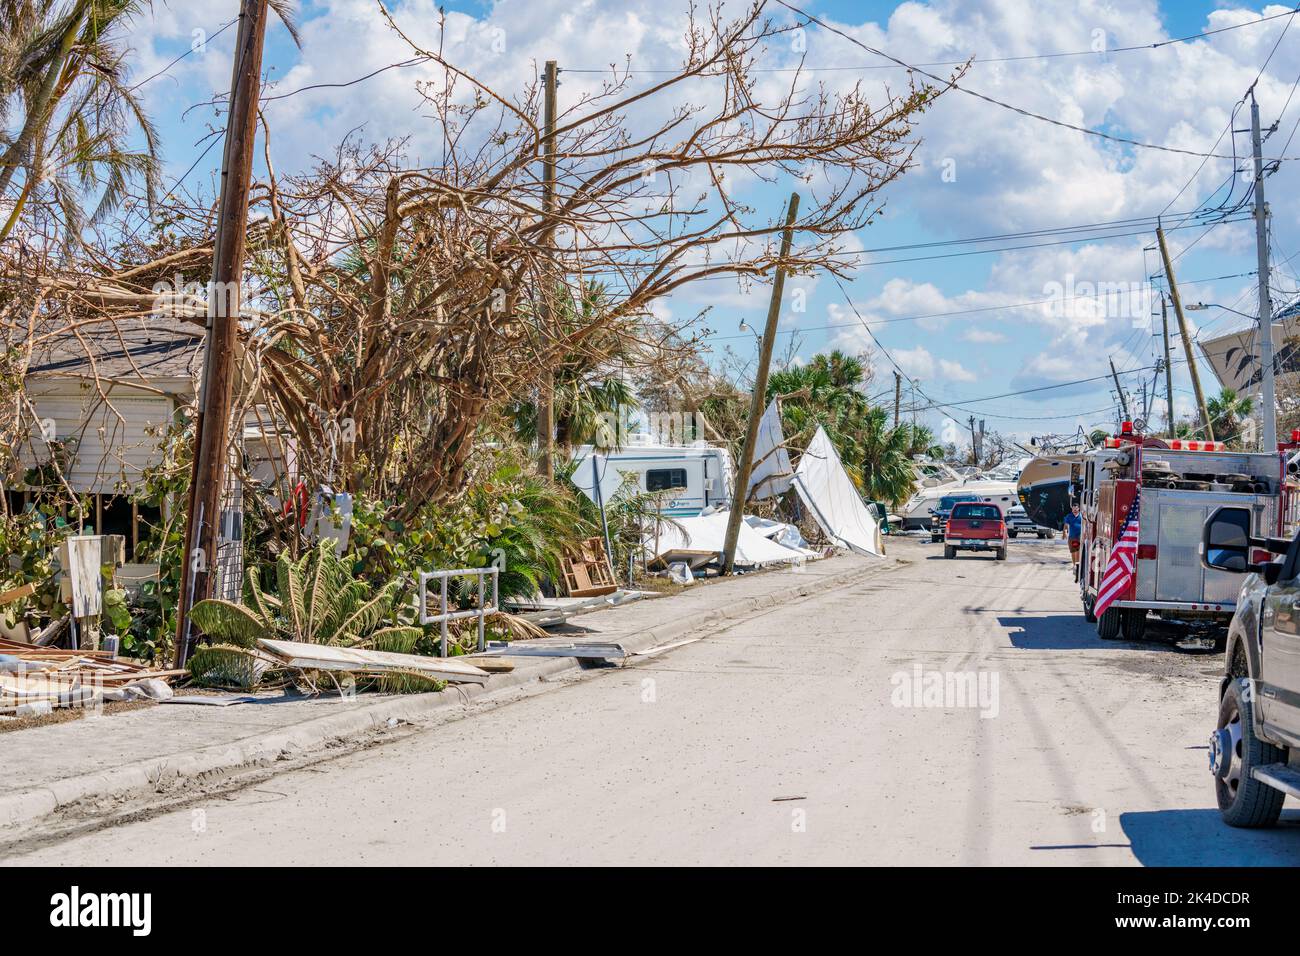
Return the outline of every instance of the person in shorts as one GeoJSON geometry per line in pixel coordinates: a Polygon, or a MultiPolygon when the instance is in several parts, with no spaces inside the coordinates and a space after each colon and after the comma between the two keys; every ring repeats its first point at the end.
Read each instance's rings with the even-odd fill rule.
{"type": "Polygon", "coordinates": [[[1064,517],[1062,529],[1067,536],[1072,565],[1077,572],[1080,555],[1082,522],[1079,503],[1074,503],[1071,507],[1071,512],[1064,517]]]}

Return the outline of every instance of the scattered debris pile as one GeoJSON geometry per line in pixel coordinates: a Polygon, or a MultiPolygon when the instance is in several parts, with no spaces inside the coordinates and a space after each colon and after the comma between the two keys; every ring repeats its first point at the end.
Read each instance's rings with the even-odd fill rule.
{"type": "Polygon", "coordinates": [[[0,714],[21,715],[47,712],[56,707],[86,707],[106,700],[161,699],[171,696],[170,679],[184,675],[185,671],[152,669],[137,661],[114,658],[108,651],[70,650],[36,646],[0,639],[0,714]]]}

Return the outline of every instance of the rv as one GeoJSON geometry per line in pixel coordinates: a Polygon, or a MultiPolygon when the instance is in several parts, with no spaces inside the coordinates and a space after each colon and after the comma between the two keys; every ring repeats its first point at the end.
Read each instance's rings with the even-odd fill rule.
{"type": "Polygon", "coordinates": [[[627,481],[634,481],[636,489],[644,493],[669,493],[662,513],[672,517],[694,517],[709,509],[729,505],[733,496],[734,471],[729,451],[700,442],[684,445],[638,443],[634,434],[626,446],[616,449],[595,448],[589,444],[576,449],[573,455],[574,470],[571,481],[598,505],[607,504],[627,481]]]}

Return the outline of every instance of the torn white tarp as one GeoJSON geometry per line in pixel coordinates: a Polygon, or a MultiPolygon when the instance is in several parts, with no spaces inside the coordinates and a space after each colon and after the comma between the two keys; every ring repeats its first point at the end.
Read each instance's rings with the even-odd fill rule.
{"type": "Polygon", "coordinates": [[[774,399],[767,408],[759,423],[748,492],[745,500],[763,500],[784,494],[790,487],[793,470],[784,442],[777,400],[774,399]]]}
{"type": "Polygon", "coordinates": [[[796,525],[790,524],[752,515],[747,515],[743,518],[747,524],[764,537],[790,548],[797,550],[805,550],[807,545],[796,525]]]}
{"type": "MultiPolygon", "coordinates": [[[[705,516],[675,519],[674,524],[661,527],[657,540],[652,534],[643,539],[648,561],[662,558],[667,563],[682,560],[695,567],[718,560],[724,550],[728,515],[724,510],[705,516]]],[[[798,562],[817,555],[804,549],[792,549],[768,539],[746,523],[741,521],[737,542],[735,564],[747,567],[786,562],[798,562]]]]}
{"type": "Polygon", "coordinates": [[[802,456],[794,476],[793,484],[802,500],[826,535],[840,545],[856,552],[880,556],[882,552],[878,523],[871,515],[842,464],[834,447],[823,428],[819,427],[812,441],[802,456]]]}

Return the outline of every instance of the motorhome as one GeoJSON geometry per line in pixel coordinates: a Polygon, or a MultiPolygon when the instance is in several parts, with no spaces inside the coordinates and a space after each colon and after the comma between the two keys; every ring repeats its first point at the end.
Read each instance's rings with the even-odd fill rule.
{"type": "Polygon", "coordinates": [[[644,493],[668,493],[662,514],[674,517],[695,517],[707,509],[729,505],[733,496],[734,470],[729,452],[725,449],[698,442],[684,445],[643,443],[633,434],[625,446],[617,449],[596,448],[588,444],[577,449],[573,453],[574,470],[571,481],[596,504],[608,504],[626,481],[633,482],[636,489],[644,493]]]}

